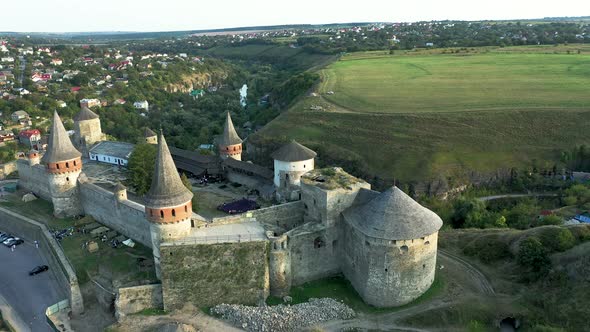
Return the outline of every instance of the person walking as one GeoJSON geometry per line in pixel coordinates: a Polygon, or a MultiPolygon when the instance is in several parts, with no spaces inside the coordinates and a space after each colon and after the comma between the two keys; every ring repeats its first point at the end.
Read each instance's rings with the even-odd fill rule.
{"type": "Polygon", "coordinates": [[[34,242],[34,243],[37,249],[39,248],[39,243],[36,239],[34,242]]]}
{"type": "Polygon", "coordinates": [[[16,245],[13,244],[11,248],[12,252],[14,252],[16,248],[16,245]]]}

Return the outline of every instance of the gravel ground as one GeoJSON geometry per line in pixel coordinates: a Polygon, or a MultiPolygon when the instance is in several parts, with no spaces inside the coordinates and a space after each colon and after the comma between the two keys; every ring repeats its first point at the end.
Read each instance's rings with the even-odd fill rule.
{"type": "Polygon", "coordinates": [[[319,299],[310,299],[309,302],[292,305],[283,305],[256,307],[250,306],[222,304],[216,306],[211,309],[211,313],[219,316],[234,325],[242,328],[248,331],[258,331],[262,332],[277,331],[294,331],[299,330],[304,327],[313,325],[320,322],[339,319],[350,319],[356,316],[355,312],[345,304],[330,298],[323,298],[319,299]]]}

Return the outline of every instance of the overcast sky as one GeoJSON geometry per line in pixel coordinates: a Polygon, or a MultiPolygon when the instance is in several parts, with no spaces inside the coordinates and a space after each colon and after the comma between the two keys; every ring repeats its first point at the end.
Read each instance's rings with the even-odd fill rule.
{"type": "Polygon", "coordinates": [[[1,0],[0,8],[3,14],[0,20],[0,31],[39,32],[118,31],[170,31],[269,25],[323,23],[366,22],[394,22],[453,19],[460,20],[538,18],[550,16],[590,16],[590,0],[442,0],[307,0],[252,0],[246,1],[224,0],[92,0],[88,1],[62,0],[1,0]]]}

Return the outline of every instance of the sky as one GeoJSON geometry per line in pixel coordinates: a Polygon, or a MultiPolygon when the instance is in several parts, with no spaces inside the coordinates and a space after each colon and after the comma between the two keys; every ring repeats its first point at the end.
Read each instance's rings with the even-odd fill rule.
{"type": "Polygon", "coordinates": [[[103,0],[93,1],[57,0],[1,0],[0,9],[3,13],[0,23],[0,31],[37,32],[130,31],[175,31],[270,25],[363,22],[409,22],[427,20],[445,20],[519,19],[566,16],[590,16],[590,0],[441,0],[327,0],[251,0],[247,1],[221,0],[103,0]]]}

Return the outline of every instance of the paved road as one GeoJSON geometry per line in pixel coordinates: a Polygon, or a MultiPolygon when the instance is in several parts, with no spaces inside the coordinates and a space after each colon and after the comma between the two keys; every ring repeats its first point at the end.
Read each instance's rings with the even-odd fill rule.
{"type": "MultiPolygon", "coordinates": [[[[32,331],[36,332],[52,331],[45,319],[45,311],[47,307],[67,298],[60,289],[54,275],[50,271],[34,276],[28,276],[28,271],[38,265],[47,264],[46,260],[36,247],[30,243],[26,243],[18,246],[14,252],[0,244],[0,295],[5,299],[22,321],[29,326],[32,331]]],[[[56,267],[49,266],[51,269],[56,267]]]]}
{"type": "Polygon", "coordinates": [[[496,195],[481,197],[476,198],[481,201],[489,201],[499,199],[508,198],[512,198],[533,197],[558,197],[558,194],[554,194],[548,193],[549,194],[539,193],[531,193],[527,194],[508,194],[496,195]]]}

